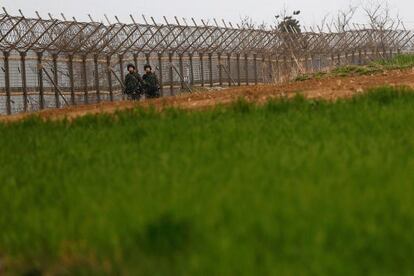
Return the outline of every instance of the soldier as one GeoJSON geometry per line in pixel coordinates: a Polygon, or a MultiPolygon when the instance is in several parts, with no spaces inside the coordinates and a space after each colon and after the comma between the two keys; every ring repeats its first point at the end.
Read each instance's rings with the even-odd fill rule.
{"type": "Polygon", "coordinates": [[[157,76],[152,71],[152,67],[148,64],[144,66],[145,73],[143,76],[143,86],[146,97],[147,98],[157,98],[161,97],[159,92],[160,88],[157,76]]]}
{"type": "Polygon", "coordinates": [[[135,66],[133,64],[129,64],[127,67],[128,73],[125,78],[125,94],[127,94],[128,99],[131,100],[139,100],[140,96],[142,93],[143,81],[140,75],[136,70],[135,66]]]}

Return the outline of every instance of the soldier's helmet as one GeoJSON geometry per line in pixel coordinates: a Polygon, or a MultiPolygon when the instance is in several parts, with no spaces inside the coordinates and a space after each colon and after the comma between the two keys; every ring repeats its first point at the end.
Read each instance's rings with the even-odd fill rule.
{"type": "Polygon", "coordinates": [[[145,71],[148,67],[151,71],[152,69],[152,68],[150,64],[146,64],[145,66],[144,64],[144,69],[145,71]]]}
{"type": "Polygon", "coordinates": [[[136,69],[135,65],[131,64],[128,64],[127,66],[127,70],[130,70],[128,69],[133,68],[135,70],[136,69]]]}

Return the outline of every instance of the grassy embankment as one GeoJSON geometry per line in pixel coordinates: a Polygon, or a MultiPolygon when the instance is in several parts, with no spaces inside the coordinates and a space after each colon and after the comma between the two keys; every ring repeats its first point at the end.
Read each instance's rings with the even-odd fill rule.
{"type": "Polygon", "coordinates": [[[234,105],[201,112],[171,110],[160,113],[139,109],[116,114],[85,117],[71,122],[46,122],[36,119],[0,126],[0,264],[4,274],[48,275],[100,275],[104,274],[145,275],[413,275],[414,250],[414,94],[406,89],[383,88],[349,100],[332,103],[306,100],[298,97],[290,101],[275,101],[259,108],[241,101],[234,105]]]}
{"type": "Polygon", "coordinates": [[[303,81],[311,79],[317,79],[329,77],[346,77],[353,76],[370,75],[383,72],[390,70],[401,70],[410,68],[414,67],[414,54],[400,54],[402,55],[397,55],[392,58],[388,60],[382,60],[371,62],[370,64],[363,66],[353,65],[341,66],[336,68],[331,71],[327,72],[319,72],[311,74],[303,74],[298,76],[294,81],[303,81]]]}

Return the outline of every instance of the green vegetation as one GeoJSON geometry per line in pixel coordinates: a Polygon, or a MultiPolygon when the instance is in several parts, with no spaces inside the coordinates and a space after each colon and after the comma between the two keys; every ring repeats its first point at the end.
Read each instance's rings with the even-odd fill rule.
{"type": "Polygon", "coordinates": [[[414,54],[400,54],[389,60],[383,60],[376,63],[380,65],[387,69],[401,69],[410,68],[414,67],[414,54]]]}
{"type": "Polygon", "coordinates": [[[414,54],[411,55],[407,54],[401,54],[393,57],[392,59],[376,61],[364,66],[352,65],[341,66],[336,68],[329,72],[319,72],[312,74],[302,74],[295,78],[295,81],[303,81],[311,79],[319,79],[325,77],[344,77],[353,76],[370,75],[383,72],[389,70],[405,69],[414,67],[414,54]]]}
{"type": "Polygon", "coordinates": [[[201,112],[170,110],[161,113],[139,109],[116,114],[85,117],[72,122],[44,122],[35,118],[14,124],[0,124],[0,263],[6,275],[227,275],[414,275],[414,200],[414,90],[381,88],[350,100],[332,103],[307,100],[299,96],[292,100],[275,101],[259,107],[240,101],[234,105],[201,112]]]}
{"type": "Polygon", "coordinates": [[[383,69],[378,66],[374,64],[369,64],[371,65],[363,66],[349,65],[336,68],[330,72],[330,76],[335,77],[360,76],[363,75],[370,75],[376,73],[383,72],[383,69]]]}

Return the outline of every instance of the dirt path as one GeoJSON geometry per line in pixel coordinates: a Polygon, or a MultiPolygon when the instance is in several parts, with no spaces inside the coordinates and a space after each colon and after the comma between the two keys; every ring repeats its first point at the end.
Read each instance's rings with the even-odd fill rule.
{"type": "Polygon", "coordinates": [[[263,85],[225,89],[217,91],[186,94],[178,96],[140,102],[126,102],[104,103],[93,105],[71,107],[57,110],[52,109],[34,113],[18,114],[10,116],[0,116],[0,121],[7,122],[19,121],[32,115],[36,115],[46,119],[61,119],[66,118],[71,119],[83,116],[88,114],[107,113],[113,113],[118,110],[128,109],[138,106],[154,106],[158,109],[169,107],[177,107],[185,109],[201,109],[210,107],[221,104],[225,105],[235,101],[241,97],[249,101],[261,103],[271,99],[283,96],[291,96],[298,92],[309,98],[321,98],[329,100],[334,100],[340,98],[346,98],[362,92],[366,89],[385,85],[394,86],[406,86],[414,88],[414,68],[402,71],[398,70],[367,76],[362,76],[335,78],[326,78],[318,80],[314,79],[301,82],[295,82],[277,85],[263,85]]]}

